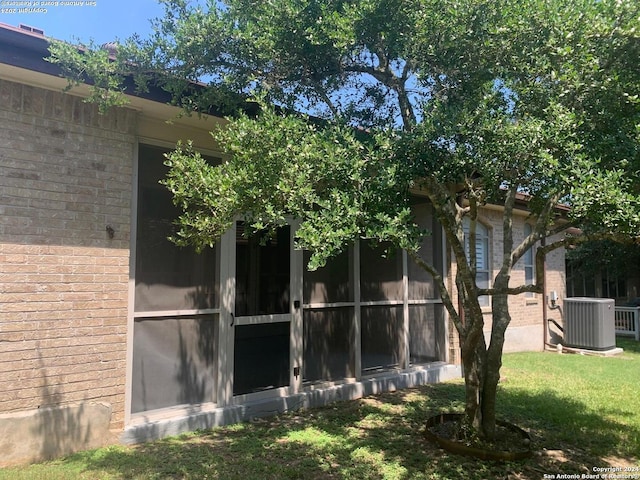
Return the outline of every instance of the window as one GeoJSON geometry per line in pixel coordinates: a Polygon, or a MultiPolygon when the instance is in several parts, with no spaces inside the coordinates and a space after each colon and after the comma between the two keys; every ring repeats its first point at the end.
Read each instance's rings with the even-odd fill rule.
{"type": "MultiPolygon", "coordinates": [[[[477,221],[476,228],[476,239],[475,243],[476,265],[476,283],[479,288],[489,288],[490,280],[489,233],[487,227],[477,221]]],[[[469,248],[468,239],[470,226],[470,222],[466,217],[463,226],[465,237],[465,249],[469,255],[469,248]]],[[[479,300],[480,306],[489,306],[489,296],[481,296],[479,300]]]]}
{"type": "MultiPolygon", "coordinates": [[[[531,285],[535,284],[535,248],[533,247],[528,249],[523,256],[525,279],[525,285],[531,285]]],[[[525,224],[524,229],[524,234],[525,238],[529,236],[533,230],[530,224],[525,224]]],[[[532,298],[536,295],[532,292],[527,292],[526,295],[527,298],[532,298]]]]}

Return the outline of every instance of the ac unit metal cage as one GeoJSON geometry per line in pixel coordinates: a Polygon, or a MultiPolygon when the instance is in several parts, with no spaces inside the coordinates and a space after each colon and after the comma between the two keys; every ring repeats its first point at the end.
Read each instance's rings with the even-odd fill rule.
{"type": "Polygon", "coordinates": [[[565,313],[565,324],[564,328],[565,338],[564,342],[567,346],[600,351],[615,348],[615,304],[613,299],[575,297],[565,299],[564,303],[565,313]]]}

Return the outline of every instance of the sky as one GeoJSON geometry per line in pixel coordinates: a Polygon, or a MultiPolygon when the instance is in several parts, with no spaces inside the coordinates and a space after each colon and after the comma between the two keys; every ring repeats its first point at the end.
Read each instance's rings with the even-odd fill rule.
{"type": "Polygon", "coordinates": [[[155,0],[28,0],[0,0],[0,22],[16,27],[23,24],[43,30],[45,36],[67,41],[80,40],[86,43],[91,39],[100,44],[119,39],[124,39],[136,33],[145,38],[151,31],[150,19],[163,16],[163,7],[155,0]]]}

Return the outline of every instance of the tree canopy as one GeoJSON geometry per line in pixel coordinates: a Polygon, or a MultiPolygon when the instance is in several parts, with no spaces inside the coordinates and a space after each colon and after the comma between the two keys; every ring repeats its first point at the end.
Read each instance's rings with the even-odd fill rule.
{"type": "Polygon", "coordinates": [[[627,182],[634,180],[639,170],[638,27],[638,6],[632,1],[495,1],[414,0],[322,1],[300,0],[209,2],[208,8],[182,0],[164,0],[166,17],[154,20],[155,34],[149,39],[131,38],[119,48],[119,62],[114,63],[98,48],[93,55],[73,55],[73,46],[57,44],[54,57],[74,74],[87,73],[96,80],[97,99],[106,99],[114,90],[114,74],[132,74],[143,88],[149,81],[160,82],[175,95],[176,101],[191,110],[206,110],[213,105],[233,108],[233,95],[254,96],[291,112],[304,112],[331,122],[395,135],[405,163],[412,163],[416,176],[424,172],[441,183],[459,183],[469,176],[482,177],[482,195],[497,196],[509,185],[537,200],[550,198],[571,203],[574,223],[629,231],[637,218],[611,215],[616,204],[633,202],[627,182]],[[204,81],[208,88],[195,88],[194,83],[204,81]],[[575,182],[579,178],[590,178],[590,182],[575,182]]]}
{"type": "Polygon", "coordinates": [[[480,435],[492,436],[495,425],[495,399],[505,330],[510,322],[507,299],[509,294],[543,291],[540,276],[534,285],[511,285],[511,270],[524,253],[545,238],[536,258],[540,267],[547,251],[590,238],[634,239],[640,231],[640,97],[640,3],[629,0],[244,0],[210,1],[205,7],[182,0],[164,0],[166,16],[155,21],[155,34],[147,39],[135,38],[121,44],[116,62],[90,47],[80,54],[70,45],[54,44],[53,57],[76,81],[88,73],[95,81],[94,100],[107,104],[119,103],[118,80],[131,75],[141,88],[154,81],[173,93],[176,102],[189,110],[203,112],[214,106],[232,113],[228,126],[213,133],[229,156],[221,166],[211,167],[186,145],[167,157],[172,171],[165,182],[184,211],[176,241],[201,247],[213,243],[239,214],[259,228],[282,224],[287,216],[299,218],[298,245],[312,251],[311,267],[317,267],[360,237],[388,240],[408,251],[438,282],[445,307],[459,334],[467,388],[466,419],[480,435]],[[455,286],[461,304],[455,304],[450,286],[435,268],[419,256],[420,229],[413,223],[410,205],[412,194],[429,197],[457,264],[455,286]],[[478,209],[489,202],[503,206],[502,262],[489,287],[477,285],[474,245],[478,209]],[[517,199],[526,199],[533,231],[522,242],[514,242],[513,213],[517,199]],[[492,333],[488,346],[483,335],[484,320],[478,297],[492,295],[492,333]],[[256,99],[262,107],[258,116],[241,113],[244,100],[256,99]],[[572,227],[581,229],[583,236],[565,235],[572,227]]]}

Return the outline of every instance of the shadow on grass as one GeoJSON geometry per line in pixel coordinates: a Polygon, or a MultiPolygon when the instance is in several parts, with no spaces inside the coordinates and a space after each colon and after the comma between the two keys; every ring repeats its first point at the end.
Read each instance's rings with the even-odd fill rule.
{"type": "Polygon", "coordinates": [[[446,454],[425,441],[422,435],[424,420],[438,412],[462,408],[463,384],[445,383],[376,396],[301,413],[285,415],[254,424],[244,424],[140,445],[132,449],[118,447],[80,454],[73,457],[84,464],[87,472],[102,471],[124,479],[142,478],[291,479],[312,478],[316,479],[361,478],[431,479],[542,478],[544,473],[561,473],[573,474],[592,473],[592,467],[609,466],[613,457],[640,456],[640,431],[610,419],[617,413],[615,405],[593,414],[577,399],[567,399],[550,390],[534,393],[505,389],[499,393],[499,406],[503,417],[531,431],[535,448],[547,452],[524,462],[507,464],[486,462],[446,454]]]}
{"type": "Polygon", "coordinates": [[[640,354],[640,342],[636,341],[633,337],[617,336],[616,339],[616,346],[623,348],[625,352],[630,353],[640,354]]]}
{"type": "Polygon", "coordinates": [[[528,428],[539,447],[554,450],[574,447],[586,454],[596,457],[618,456],[623,457],[640,457],[640,430],[636,427],[618,421],[633,416],[633,412],[625,410],[616,405],[608,405],[599,409],[597,413],[592,410],[587,410],[579,398],[573,399],[562,397],[553,391],[543,391],[534,395],[518,390],[501,395],[501,407],[510,414],[511,420],[528,428]]]}

